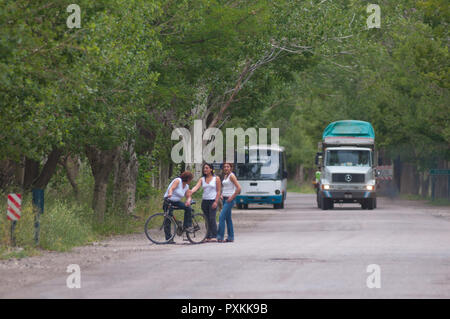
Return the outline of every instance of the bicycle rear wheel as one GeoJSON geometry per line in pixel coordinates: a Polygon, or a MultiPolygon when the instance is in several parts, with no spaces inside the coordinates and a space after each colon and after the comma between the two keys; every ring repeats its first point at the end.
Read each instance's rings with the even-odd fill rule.
{"type": "Polygon", "coordinates": [[[176,233],[176,224],[172,217],[167,216],[163,213],[158,213],[153,215],[148,218],[145,224],[144,230],[146,235],[149,240],[156,244],[163,244],[167,243],[173,239],[176,233]]]}
{"type": "Polygon", "coordinates": [[[196,244],[202,243],[205,239],[207,235],[208,231],[208,225],[207,220],[204,214],[200,213],[196,213],[198,214],[193,214],[192,219],[192,225],[195,231],[191,232],[187,232],[186,234],[188,239],[191,243],[196,244]]]}

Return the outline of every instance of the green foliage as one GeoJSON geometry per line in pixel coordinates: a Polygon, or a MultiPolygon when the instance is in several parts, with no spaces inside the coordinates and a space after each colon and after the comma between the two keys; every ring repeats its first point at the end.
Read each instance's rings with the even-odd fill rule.
{"type": "MultiPolygon", "coordinates": [[[[412,1],[388,2],[384,1],[380,3],[382,10],[382,29],[377,29],[354,32],[348,40],[343,54],[337,55],[338,59],[330,59],[330,54],[320,54],[317,63],[312,67],[297,74],[294,94],[286,99],[286,103],[296,100],[294,113],[287,113],[283,120],[289,121],[287,133],[284,137],[284,143],[290,151],[289,164],[300,164],[310,167],[317,143],[321,138],[322,131],[329,122],[345,119],[357,119],[371,122],[375,128],[378,148],[384,148],[393,156],[399,155],[404,160],[418,164],[422,170],[437,165],[437,159],[449,159],[449,110],[448,100],[449,72],[447,39],[438,28],[446,23],[445,17],[448,6],[441,5],[439,1],[417,1],[419,10],[424,5],[432,5],[436,14],[435,19],[442,20],[429,23],[430,11],[422,12],[410,7],[416,2],[412,1]]],[[[364,19],[360,19],[356,24],[365,23],[364,19]]]]}
{"type": "MultiPolygon", "coordinates": [[[[75,247],[103,239],[108,236],[131,233],[142,232],[145,221],[148,216],[161,210],[161,191],[154,190],[154,196],[140,199],[137,203],[135,217],[128,216],[111,210],[107,211],[104,223],[98,223],[90,206],[84,196],[91,196],[87,190],[80,192],[80,200],[76,199],[71,192],[70,186],[66,180],[62,179],[58,184],[50,184],[45,195],[45,210],[40,219],[41,228],[40,233],[40,244],[38,248],[55,251],[68,251],[75,247]]],[[[17,246],[24,249],[18,252],[10,248],[10,232],[11,222],[6,218],[6,214],[0,214],[0,258],[20,258],[32,255],[38,254],[39,250],[34,246],[34,220],[35,216],[31,204],[31,196],[27,195],[23,198],[22,217],[17,223],[15,233],[17,246]]],[[[92,183],[92,176],[89,176],[89,167],[83,166],[78,181],[80,186],[92,183]]],[[[6,199],[6,194],[0,194],[0,198],[6,199]]],[[[2,200],[5,205],[7,200],[2,200]]]]}
{"type": "Polygon", "coordinates": [[[89,217],[92,213],[87,205],[81,205],[65,203],[59,200],[57,200],[47,208],[41,219],[41,233],[40,246],[44,249],[62,251],[70,250],[73,247],[82,245],[95,239],[92,227],[89,222],[89,217]]]}
{"type": "MultiPolygon", "coordinates": [[[[209,109],[205,120],[209,124],[229,100],[229,106],[216,126],[227,127],[280,128],[281,143],[286,147],[290,172],[300,166],[312,169],[314,156],[323,130],[330,121],[356,119],[370,121],[375,127],[377,145],[392,155],[415,163],[423,170],[436,166],[438,160],[450,160],[448,20],[450,7],[445,0],[380,0],[382,28],[368,30],[366,25],[368,1],[352,0],[333,1],[309,0],[296,1],[148,0],[77,0],[82,12],[81,29],[67,29],[67,2],[7,0],[0,3],[0,159],[18,160],[28,157],[42,162],[53,148],[83,157],[86,145],[102,149],[112,149],[127,140],[135,140],[139,164],[137,187],[137,216],[147,216],[149,212],[160,208],[161,191],[151,187],[151,178],[158,175],[158,165],[170,161],[171,133],[175,127],[189,127],[203,109],[209,109]]],[[[43,244],[46,248],[62,250],[103,235],[130,232],[140,223],[108,210],[104,225],[95,224],[89,207],[75,202],[63,169],[58,169],[47,190],[48,212],[43,230],[43,244]]],[[[93,180],[89,168],[84,166],[77,180],[81,203],[91,203],[93,180]]],[[[30,246],[33,220],[30,206],[25,206],[26,213],[18,229],[19,243],[30,246]]],[[[0,224],[2,246],[8,242],[8,223],[3,220],[0,224]]],[[[172,172],[176,176],[182,167],[174,166],[172,172]]]]}
{"type": "Polygon", "coordinates": [[[302,183],[300,186],[294,183],[294,181],[288,181],[287,191],[290,192],[300,193],[305,194],[314,194],[316,193],[314,187],[310,184],[302,183]]]}

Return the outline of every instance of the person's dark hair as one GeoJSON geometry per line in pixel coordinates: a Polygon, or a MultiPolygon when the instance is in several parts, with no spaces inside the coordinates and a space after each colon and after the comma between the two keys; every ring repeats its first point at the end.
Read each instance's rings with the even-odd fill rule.
{"type": "Polygon", "coordinates": [[[193,179],[193,174],[191,172],[187,171],[183,172],[180,176],[180,178],[181,178],[183,182],[188,182],[188,181],[193,179]]]}
{"type": "Polygon", "coordinates": [[[202,173],[203,177],[207,177],[206,176],[204,173],[204,168],[206,165],[211,169],[211,173],[213,177],[215,174],[214,175],[214,170],[212,165],[208,163],[204,163],[202,167],[202,173]]]}

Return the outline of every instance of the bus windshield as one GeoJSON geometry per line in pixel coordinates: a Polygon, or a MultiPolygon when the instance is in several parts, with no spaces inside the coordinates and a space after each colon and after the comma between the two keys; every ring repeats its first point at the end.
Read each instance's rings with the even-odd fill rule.
{"type": "Polygon", "coordinates": [[[328,150],[326,154],[326,166],[354,166],[365,167],[371,165],[371,160],[370,151],[366,150],[328,150]]]}
{"type": "Polygon", "coordinates": [[[248,152],[246,153],[245,158],[245,163],[237,163],[235,172],[238,179],[243,180],[282,180],[282,156],[276,152],[278,156],[278,163],[274,163],[276,169],[270,169],[272,164],[271,159],[271,151],[269,150],[267,155],[263,158],[259,157],[252,160],[249,160],[248,152]]]}

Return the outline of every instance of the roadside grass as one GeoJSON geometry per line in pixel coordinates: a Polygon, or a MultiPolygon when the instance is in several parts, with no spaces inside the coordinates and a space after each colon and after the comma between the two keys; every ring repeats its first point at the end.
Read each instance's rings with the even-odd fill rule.
{"type": "MultiPolygon", "coordinates": [[[[11,221],[7,220],[6,213],[0,215],[0,259],[21,258],[38,255],[44,250],[64,252],[69,251],[74,247],[88,244],[116,235],[136,233],[142,232],[146,218],[156,212],[161,211],[162,195],[160,191],[154,191],[149,198],[138,199],[134,217],[110,207],[105,214],[103,223],[98,222],[91,206],[92,201],[91,192],[93,185],[92,177],[86,169],[80,175],[78,181],[80,192],[76,198],[68,181],[56,178],[56,183],[50,184],[45,193],[44,213],[40,217],[40,237],[39,246],[36,247],[34,239],[35,229],[35,213],[32,207],[32,194],[22,194],[22,208],[21,219],[17,222],[15,230],[16,246],[12,247],[10,235],[11,231],[11,221]]],[[[6,211],[6,194],[0,193],[0,197],[6,211]]]]}
{"type": "Polygon", "coordinates": [[[0,247],[0,260],[5,259],[19,259],[27,257],[36,256],[40,255],[40,251],[37,249],[33,247],[24,247],[26,248],[18,247],[0,247]]]}
{"type": "Polygon", "coordinates": [[[399,194],[400,199],[409,200],[426,200],[429,198],[425,198],[419,195],[411,194],[399,194]]]}
{"type": "Polygon", "coordinates": [[[288,181],[287,190],[289,192],[301,193],[306,194],[315,194],[315,190],[312,184],[304,183],[300,185],[299,185],[293,181],[288,181]]]}
{"type": "MultiPolygon", "coordinates": [[[[15,230],[16,246],[12,246],[10,235],[11,223],[7,218],[5,213],[0,215],[0,259],[21,258],[38,255],[45,251],[51,251],[66,252],[75,247],[85,245],[117,235],[122,235],[143,232],[145,222],[150,215],[162,211],[163,191],[154,189],[146,193],[146,197],[137,199],[134,215],[127,215],[113,207],[110,202],[104,217],[104,221],[100,223],[91,207],[92,199],[93,178],[88,169],[82,169],[77,180],[79,195],[75,196],[72,188],[63,173],[57,174],[45,191],[44,213],[40,217],[40,235],[39,246],[35,245],[34,235],[35,231],[35,213],[32,206],[32,197],[30,193],[22,194],[22,210],[21,219],[17,222],[15,230]]],[[[201,212],[202,190],[193,195],[197,203],[193,206],[196,213],[201,212]]],[[[6,209],[6,194],[0,193],[1,201],[6,209]]],[[[184,216],[182,211],[176,211],[176,218],[182,221],[184,216]]],[[[218,208],[216,218],[219,218],[220,211],[218,208]]]]}
{"type": "Polygon", "coordinates": [[[420,201],[426,201],[426,203],[435,206],[450,206],[450,200],[448,199],[443,198],[435,199],[434,200],[430,197],[429,196],[425,197],[420,196],[422,195],[410,194],[400,194],[399,196],[400,198],[405,200],[420,201]]]}
{"type": "Polygon", "coordinates": [[[450,200],[448,199],[437,199],[433,200],[431,200],[430,199],[429,204],[436,206],[450,206],[450,200]]]}
{"type": "Polygon", "coordinates": [[[21,219],[17,222],[15,231],[16,247],[12,247],[10,236],[11,222],[6,218],[6,214],[2,214],[0,220],[0,259],[20,258],[37,255],[43,250],[57,251],[62,252],[69,251],[74,247],[84,245],[116,235],[128,234],[142,232],[146,218],[152,214],[158,211],[160,200],[150,199],[137,202],[136,216],[129,216],[119,212],[107,211],[103,223],[98,222],[89,204],[81,202],[56,199],[46,197],[44,212],[40,218],[40,237],[39,246],[35,247],[34,236],[35,231],[34,224],[35,215],[32,208],[31,197],[24,197],[21,219]]]}

